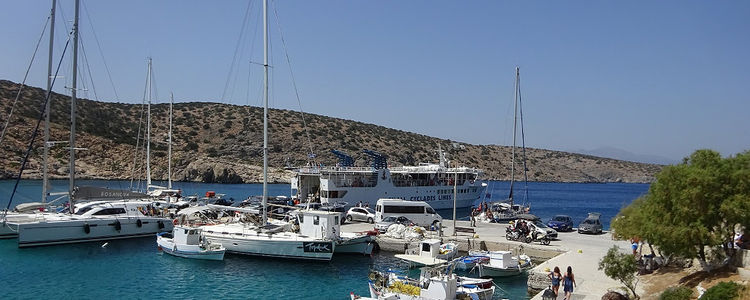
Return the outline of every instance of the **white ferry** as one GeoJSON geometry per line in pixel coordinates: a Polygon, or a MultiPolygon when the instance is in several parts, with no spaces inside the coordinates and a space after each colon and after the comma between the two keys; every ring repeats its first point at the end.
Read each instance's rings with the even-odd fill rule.
{"type": "Polygon", "coordinates": [[[363,151],[373,159],[371,167],[351,167],[353,159],[344,153],[332,150],[339,158],[339,165],[335,167],[304,167],[297,170],[291,184],[292,196],[304,203],[309,200],[325,203],[345,202],[350,206],[355,206],[360,203],[374,207],[378,199],[385,198],[428,202],[435,210],[452,209],[454,204],[454,184],[456,189],[457,199],[456,208],[469,207],[485,192],[486,184],[478,180],[482,175],[482,170],[466,167],[449,167],[444,153],[441,152],[439,164],[423,163],[416,166],[388,167],[384,156],[376,152],[367,150],[363,151]]]}

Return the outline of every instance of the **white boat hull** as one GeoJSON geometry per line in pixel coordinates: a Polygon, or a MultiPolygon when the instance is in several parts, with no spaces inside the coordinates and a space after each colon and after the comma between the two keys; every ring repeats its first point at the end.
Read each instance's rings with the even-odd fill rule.
{"type": "Polygon", "coordinates": [[[172,239],[166,238],[161,236],[157,236],[157,247],[165,253],[175,256],[186,258],[208,260],[223,260],[225,252],[225,248],[213,249],[211,250],[202,248],[197,245],[183,245],[175,244],[172,239]]]}
{"type": "Polygon", "coordinates": [[[62,244],[121,239],[150,236],[160,232],[172,231],[173,225],[171,221],[163,218],[149,217],[125,217],[80,218],[72,217],[28,223],[19,223],[18,228],[18,248],[62,244]],[[118,220],[120,229],[116,229],[118,220]]]}
{"type": "Polygon", "coordinates": [[[318,240],[298,235],[294,233],[284,232],[271,234],[249,230],[234,231],[225,225],[203,226],[204,238],[212,243],[219,243],[229,252],[239,254],[258,256],[287,258],[313,260],[322,260],[326,261],[331,260],[335,247],[335,242],[328,240],[318,240]]]}
{"type": "Polygon", "coordinates": [[[335,248],[335,254],[343,253],[348,254],[352,253],[356,254],[371,255],[374,247],[375,242],[372,237],[368,235],[346,236],[344,232],[341,235],[341,240],[337,241],[335,248]]]}

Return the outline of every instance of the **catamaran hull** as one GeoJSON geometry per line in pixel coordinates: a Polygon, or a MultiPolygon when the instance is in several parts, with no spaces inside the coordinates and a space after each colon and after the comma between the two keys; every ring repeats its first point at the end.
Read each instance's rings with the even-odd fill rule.
{"type": "Polygon", "coordinates": [[[257,256],[286,258],[310,260],[318,260],[327,261],[331,260],[336,244],[332,241],[325,241],[290,239],[291,240],[268,238],[268,234],[263,234],[248,236],[233,236],[229,234],[210,234],[206,233],[204,236],[209,242],[221,244],[228,252],[238,254],[257,256]]]}
{"type": "Polygon", "coordinates": [[[17,230],[17,225],[13,225],[8,223],[0,223],[0,239],[8,239],[17,238],[18,236],[17,230]]]}
{"type": "Polygon", "coordinates": [[[98,219],[47,221],[23,224],[19,224],[18,237],[18,248],[52,245],[111,240],[151,236],[159,232],[172,231],[173,225],[171,221],[163,218],[144,217],[142,218],[104,218],[98,219]]]}

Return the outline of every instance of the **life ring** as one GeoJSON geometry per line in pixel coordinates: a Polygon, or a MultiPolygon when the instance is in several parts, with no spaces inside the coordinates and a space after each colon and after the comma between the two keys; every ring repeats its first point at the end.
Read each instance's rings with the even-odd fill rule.
{"type": "Polygon", "coordinates": [[[138,228],[142,227],[143,224],[141,220],[139,219],[137,219],[136,223],[137,227],[140,227],[138,228]]]}
{"type": "Polygon", "coordinates": [[[178,220],[179,219],[175,218],[172,223],[174,224],[172,225],[178,225],[178,220]]]}

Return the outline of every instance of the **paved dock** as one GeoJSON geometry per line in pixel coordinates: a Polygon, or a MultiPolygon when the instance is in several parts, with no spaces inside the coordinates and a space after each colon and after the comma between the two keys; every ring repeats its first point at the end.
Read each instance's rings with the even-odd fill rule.
{"type": "MultiPolygon", "coordinates": [[[[426,238],[439,238],[445,241],[456,241],[459,245],[459,250],[464,251],[470,249],[493,250],[509,250],[515,253],[522,252],[530,256],[537,263],[536,267],[529,271],[528,285],[530,290],[537,294],[531,299],[541,299],[541,292],[536,292],[547,288],[549,281],[547,277],[548,272],[558,266],[563,273],[567,266],[571,266],[575,275],[577,286],[574,290],[572,299],[600,299],[610,289],[616,289],[622,285],[618,282],[607,277],[603,271],[598,270],[598,262],[614,244],[619,246],[623,252],[628,252],[630,248],[629,241],[614,241],[609,233],[597,235],[586,235],[575,232],[561,232],[556,240],[551,241],[550,245],[542,245],[538,242],[526,243],[505,240],[505,230],[508,224],[478,223],[476,227],[470,227],[469,221],[458,221],[455,226],[463,228],[472,228],[476,233],[459,232],[457,236],[453,234],[453,221],[444,219],[442,234],[438,232],[427,232],[426,238]]],[[[417,242],[378,236],[377,241],[381,250],[402,253],[406,247],[417,242]]],[[[372,230],[374,225],[365,223],[355,223],[342,226],[342,231],[355,232],[372,230]]],[[[562,299],[562,286],[560,291],[562,299]]]]}

